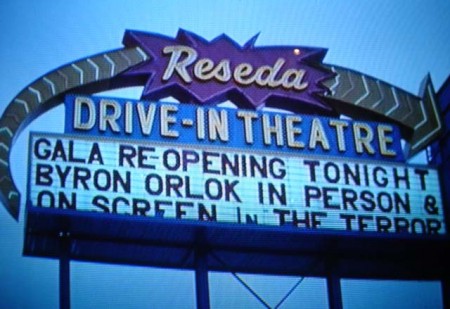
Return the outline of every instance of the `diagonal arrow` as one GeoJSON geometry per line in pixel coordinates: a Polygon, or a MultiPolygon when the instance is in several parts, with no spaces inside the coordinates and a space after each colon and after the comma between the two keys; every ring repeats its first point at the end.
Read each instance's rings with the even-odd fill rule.
{"type": "Polygon", "coordinates": [[[423,149],[430,144],[430,142],[437,138],[443,130],[443,125],[437,104],[435,91],[431,81],[431,77],[428,75],[424,80],[421,87],[422,99],[420,102],[420,108],[424,119],[415,125],[413,134],[410,140],[409,149],[407,149],[407,153],[414,154],[423,149]]]}
{"type": "Polygon", "coordinates": [[[328,66],[335,73],[334,77],[322,82],[330,91],[323,98],[339,113],[348,115],[355,118],[361,118],[374,117],[381,120],[395,123],[399,125],[408,144],[405,150],[405,155],[410,158],[422,150],[441,134],[443,128],[442,121],[436,102],[434,89],[429,75],[423,80],[420,98],[399,88],[388,84],[380,80],[355,71],[336,66],[328,66]]]}
{"type": "MultiPolygon", "coordinates": [[[[116,50],[86,58],[59,68],[41,77],[20,92],[7,107],[0,119],[0,199],[10,214],[17,220],[19,216],[20,202],[20,194],[13,181],[9,162],[10,152],[16,138],[23,128],[32,120],[49,109],[63,102],[66,93],[81,91],[91,93],[110,89],[115,82],[118,86],[131,83],[129,79],[125,81],[113,79],[128,69],[149,59],[148,55],[139,47],[134,47],[116,50]]],[[[141,81],[133,81],[137,84],[141,81]]]]}

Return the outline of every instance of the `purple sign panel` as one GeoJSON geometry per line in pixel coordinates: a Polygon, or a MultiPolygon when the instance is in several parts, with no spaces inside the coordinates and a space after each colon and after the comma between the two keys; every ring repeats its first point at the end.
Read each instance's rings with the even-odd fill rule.
{"type": "Polygon", "coordinates": [[[272,47],[254,47],[257,36],[253,37],[242,47],[225,35],[220,36],[210,42],[192,33],[180,31],[175,39],[158,35],[134,31],[126,31],[124,39],[124,45],[138,45],[153,59],[140,66],[135,67],[123,74],[128,77],[140,75],[148,76],[142,96],[145,99],[158,99],[171,95],[183,102],[214,103],[230,99],[243,102],[254,108],[263,106],[267,102],[275,99],[282,100],[294,100],[299,104],[310,104],[320,110],[331,112],[331,108],[321,100],[319,95],[323,95],[327,90],[321,82],[334,76],[331,70],[319,66],[327,50],[319,48],[307,48],[294,46],[272,47]]]}

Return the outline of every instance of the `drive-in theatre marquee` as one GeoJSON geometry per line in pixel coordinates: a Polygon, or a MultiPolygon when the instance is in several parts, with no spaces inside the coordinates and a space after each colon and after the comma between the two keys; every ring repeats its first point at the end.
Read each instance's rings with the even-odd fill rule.
{"type": "MultiPolygon", "coordinates": [[[[186,267],[190,258],[182,257],[183,248],[198,246],[238,253],[254,250],[262,255],[275,250],[291,255],[305,251],[326,253],[327,240],[340,244],[341,252],[346,241],[378,239],[375,247],[396,238],[412,243],[447,236],[439,171],[430,166],[406,164],[406,160],[426,148],[444,129],[429,76],[424,81],[419,97],[370,76],[347,69],[322,63],[327,50],[300,46],[255,47],[256,36],[242,47],[223,34],[210,42],[181,29],[175,39],[145,32],[127,31],[124,38],[125,48],[85,58],[61,67],[39,78],[17,95],[6,109],[0,121],[0,177],[2,202],[12,216],[17,219],[22,198],[13,181],[10,165],[10,152],[17,135],[32,120],[58,104],[65,103],[65,129],[63,134],[36,132],[30,134],[26,215],[25,254],[56,256],[59,249],[58,236],[72,237],[74,244],[70,253],[74,258],[186,267]],[[144,86],[141,100],[96,96],[97,92],[130,86],[144,86]],[[216,106],[227,100],[232,101],[238,108],[216,106]],[[172,96],[182,103],[165,102],[164,98],[172,96]],[[314,242],[324,248],[311,250],[314,242]],[[279,108],[265,111],[261,107],[279,108]]],[[[253,263],[235,260],[237,270],[253,263]]]]}

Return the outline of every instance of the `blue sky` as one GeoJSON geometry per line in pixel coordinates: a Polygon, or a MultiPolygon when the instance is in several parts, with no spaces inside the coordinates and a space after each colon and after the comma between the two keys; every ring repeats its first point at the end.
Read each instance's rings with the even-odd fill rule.
{"type": "MultiPolygon", "coordinates": [[[[450,73],[450,2],[446,0],[438,1],[399,0],[351,1],[242,1],[236,0],[218,1],[39,1],[8,0],[0,2],[0,26],[3,30],[0,43],[0,113],[25,86],[51,70],[86,56],[121,47],[122,36],[127,28],[175,36],[179,28],[191,31],[207,39],[212,39],[224,32],[241,45],[260,32],[256,45],[297,45],[329,48],[324,62],[350,68],[381,79],[414,94],[418,94],[421,81],[429,72],[436,89],[440,87],[450,73]]],[[[195,308],[194,272],[73,262],[72,267],[72,308],[195,308]]],[[[0,206],[0,296],[2,308],[56,308],[58,304],[58,261],[22,256],[24,218],[22,205],[20,221],[16,222],[0,206]]],[[[372,282],[345,280],[343,284],[344,303],[347,308],[439,308],[441,292],[439,282],[372,282]]],[[[64,108],[60,106],[36,120],[19,137],[13,150],[13,176],[21,191],[25,196],[27,147],[29,130],[62,132],[64,108]]],[[[228,274],[212,273],[210,277],[212,306],[219,308],[258,308],[258,303],[228,274]]],[[[286,303],[286,308],[296,308],[301,304],[308,308],[326,308],[325,280],[318,278],[307,278],[286,303]]],[[[246,279],[272,304],[276,304],[298,279],[290,277],[256,276],[245,275],[246,279]]],[[[121,96],[138,96],[137,91],[131,90],[121,96]]]]}

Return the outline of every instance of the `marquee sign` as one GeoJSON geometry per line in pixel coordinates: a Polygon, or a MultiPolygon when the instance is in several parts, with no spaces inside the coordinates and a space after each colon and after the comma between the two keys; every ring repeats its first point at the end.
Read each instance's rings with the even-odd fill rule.
{"type": "Polygon", "coordinates": [[[240,224],[256,224],[263,226],[295,227],[299,229],[316,229],[365,232],[423,234],[445,234],[445,229],[437,171],[422,167],[406,167],[394,164],[385,165],[360,162],[348,163],[340,160],[271,154],[249,154],[223,149],[193,148],[188,145],[133,143],[122,140],[110,140],[100,143],[93,139],[70,136],[38,134],[32,135],[29,198],[30,207],[44,208],[169,219],[240,224]]]}
{"type": "MultiPolygon", "coordinates": [[[[345,121],[346,128],[363,126],[370,131],[383,132],[374,146],[354,133],[347,135],[325,131],[319,128],[333,120],[322,117],[304,117],[307,139],[302,141],[300,127],[282,125],[274,131],[277,113],[257,113],[241,110],[94,97],[70,96],[66,98],[66,134],[33,134],[30,143],[30,169],[27,205],[33,208],[59,209],[71,212],[90,212],[172,220],[181,220],[217,223],[250,224],[307,230],[317,230],[439,235],[446,233],[437,171],[426,167],[355,159],[359,152],[378,152],[380,156],[393,156],[400,149],[386,133],[394,130],[380,131],[375,124],[345,121]],[[330,148],[339,148],[353,159],[349,161],[330,157],[330,148]],[[131,117],[131,106],[136,106],[140,116],[131,117]],[[323,156],[311,155],[326,150],[323,156]]],[[[287,123],[293,114],[280,118],[280,123],[287,123]]]]}
{"type": "MultiPolygon", "coordinates": [[[[362,159],[397,161],[403,161],[403,154],[399,149],[400,136],[407,141],[409,146],[404,156],[410,157],[426,147],[442,130],[442,124],[434,97],[434,91],[429,76],[425,79],[420,98],[362,73],[322,63],[326,50],[299,46],[256,47],[256,36],[241,47],[224,34],[210,42],[181,29],[175,39],[154,34],[127,30],[123,40],[125,48],[89,57],[61,67],[41,77],[26,87],[9,104],[0,120],[0,185],[2,202],[14,218],[18,219],[20,195],[12,180],[9,161],[11,148],[17,135],[30,121],[49,109],[61,103],[68,93],[91,94],[100,91],[136,85],[144,85],[142,100],[158,100],[171,95],[183,103],[214,104],[227,100],[233,101],[238,107],[255,110],[264,106],[277,107],[308,115],[274,116],[251,111],[224,112],[218,109],[179,108],[184,112],[196,114],[175,120],[178,109],[170,105],[155,105],[133,102],[126,104],[105,103],[102,110],[101,100],[85,97],[67,114],[77,121],[75,128],[94,134],[98,130],[114,136],[116,129],[129,136],[134,131],[151,137],[153,115],[159,113],[159,130],[164,137],[185,147],[183,141],[177,142],[175,138],[193,136],[205,143],[198,146],[201,151],[191,151],[190,160],[200,160],[208,143],[223,147],[209,158],[213,163],[216,157],[229,157],[233,154],[243,158],[249,156],[244,147],[255,144],[256,151],[281,151],[280,161],[273,155],[266,155],[266,160],[272,160],[274,165],[291,172],[299,162],[303,169],[309,170],[309,175],[298,176],[294,183],[302,183],[309,178],[312,183],[309,189],[303,188],[303,197],[308,194],[310,206],[317,210],[325,199],[331,206],[344,196],[348,207],[362,197],[369,208],[378,199],[382,203],[398,202],[408,216],[410,230],[416,214],[407,211],[413,192],[420,192],[424,185],[437,180],[435,171],[425,168],[396,167],[382,168],[374,163],[346,164],[338,160],[335,164],[324,158],[307,159],[304,155],[348,155],[362,159]],[[327,167],[337,172],[343,169],[373,171],[386,170],[386,178],[406,177],[409,186],[395,196],[386,197],[377,190],[371,193],[363,193],[364,189],[356,189],[350,193],[342,193],[345,188],[336,183],[339,197],[329,196],[334,189],[325,193],[326,182],[315,184],[311,177],[317,167],[317,178],[327,178],[321,168],[327,167]],[[242,140],[235,141],[225,120],[229,116],[229,122],[242,126],[242,140]],[[336,117],[340,114],[352,116],[356,122],[317,116],[336,117]],[[364,122],[369,117],[383,121],[383,124],[364,122]],[[298,163],[287,163],[292,155],[298,163]]],[[[58,142],[70,145],[70,137],[44,137],[33,139],[32,144],[45,148],[58,142]]],[[[435,224],[427,225],[429,213],[424,213],[424,223],[417,223],[417,233],[426,233],[431,230],[441,234],[443,230],[435,224]]],[[[158,159],[167,151],[166,146],[154,146],[158,159]]],[[[90,144],[85,138],[76,137],[72,145],[90,144]]],[[[418,195],[421,211],[428,197],[418,195]]],[[[105,141],[105,148],[114,149],[120,145],[105,141]]],[[[38,162],[41,152],[35,152],[31,162],[38,162]]],[[[226,182],[234,188],[231,179],[225,177],[218,182],[226,182]]],[[[56,170],[57,163],[49,163],[48,169],[56,170]]],[[[439,203],[439,192],[430,195],[439,203]]],[[[40,173],[35,164],[31,174],[40,173]]],[[[229,188],[234,198],[242,197],[229,188]]],[[[353,219],[347,219],[346,226],[350,226],[353,219]]],[[[277,185],[273,188],[278,192],[281,187],[277,185]]],[[[38,197],[32,194],[33,204],[38,197]]],[[[391,222],[394,216],[386,216],[391,222]]],[[[151,180],[152,186],[159,181],[151,180]]]]}

